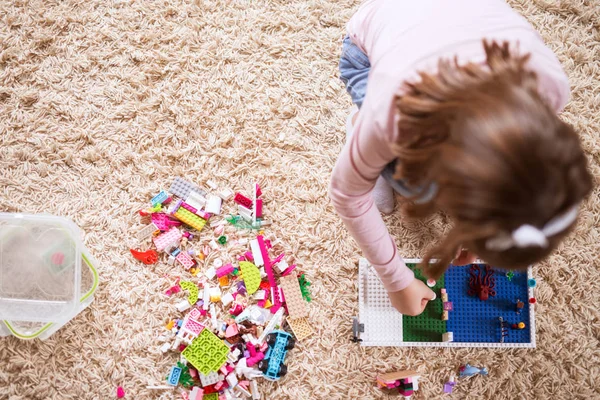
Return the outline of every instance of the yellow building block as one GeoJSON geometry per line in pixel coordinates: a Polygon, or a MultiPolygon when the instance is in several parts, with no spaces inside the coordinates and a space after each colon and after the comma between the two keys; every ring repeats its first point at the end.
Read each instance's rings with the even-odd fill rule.
{"type": "Polygon", "coordinates": [[[206,220],[193,213],[186,209],[181,206],[173,215],[179,220],[185,224],[199,231],[201,231],[205,224],[206,224],[206,220]]]}

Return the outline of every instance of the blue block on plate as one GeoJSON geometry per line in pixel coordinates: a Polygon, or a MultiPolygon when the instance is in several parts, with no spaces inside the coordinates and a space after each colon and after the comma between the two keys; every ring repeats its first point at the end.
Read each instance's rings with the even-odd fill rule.
{"type": "Polygon", "coordinates": [[[449,314],[449,319],[447,323],[447,331],[453,332],[454,342],[479,343],[499,343],[501,338],[501,329],[498,317],[502,317],[509,327],[519,322],[525,322],[526,328],[521,330],[509,329],[508,336],[504,338],[504,343],[530,343],[530,314],[529,310],[527,272],[514,272],[514,276],[510,282],[505,275],[506,271],[494,268],[495,287],[496,295],[485,301],[480,300],[477,296],[468,296],[469,284],[469,271],[470,265],[465,266],[453,266],[448,269],[444,276],[449,299],[452,303],[453,309],[449,314]],[[526,304],[519,316],[516,312],[516,304],[517,298],[526,304]]]}

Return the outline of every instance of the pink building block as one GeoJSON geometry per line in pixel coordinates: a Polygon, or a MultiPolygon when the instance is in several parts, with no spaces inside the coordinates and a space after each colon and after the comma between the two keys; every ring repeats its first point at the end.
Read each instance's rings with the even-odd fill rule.
{"type": "Polygon", "coordinates": [[[167,231],[172,227],[181,225],[181,222],[170,219],[168,215],[164,213],[153,213],[151,217],[152,221],[156,227],[162,231],[167,231]]]}
{"type": "Polygon", "coordinates": [[[202,218],[208,221],[210,218],[212,214],[207,212],[201,211],[197,211],[196,214],[202,218]]]}
{"type": "Polygon", "coordinates": [[[247,358],[247,364],[250,368],[251,367],[255,365],[259,362],[265,357],[264,353],[260,352],[259,352],[254,356],[250,356],[252,357],[247,358]]]}
{"type": "Polygon", "coordinates": [[[267,247],[265,243],[264,238],[261,234],[256,237],[260,251],[263,260],[265,271],[267,274],[268,279],[271,286],[276,286],[277,284],[272,268],[272,263],[269,257],[267,247]]]}
{"type": "Polygon", "coordinates": [[[176,260],[183,265],[186,270],[187,270],[194,266],[195,264],[193,260],[188,254],[184,252],[181,252],[177,255],[176,260]]]}
{"type": "Polygon", "coordinates": [[[204,328],[204,325],[193,319],[189,318],[188,317],[181,329],[185,329],[186,331],[191,333],[197,336],[201,333],[204,328]]]}
{"type": "Polygon", "coordinates": [[[263,213],[262,209],[263,203],[262,199],[257,199],[256,202],[256,207],[255,211],[257,219],[258,218],[262,218],[263,213]]]}
{"type": "Polygon", "coordinates": [[[257,198],[261,196],[262,195],[262,191],[259,185],[257,184],[255,184],[255,193],[257,198]]]}
{"type": "Polygon", "coordinates": [[[233,264],[229,263],[217,269],[216,272],[217,277],[221,278],[222,277],[227,275],[233,272],[234,270],[233,264]]]}
{"type": "Polygon", "coordinates": [[[176,227],[172,227],[170,230],[154,238],[153,239],[155,245],[158,251],[162,251],[169,246],[174,244],[180,241],[182,237],[181,231],[176,227]]]}
{"type": "Polygon", "coordinates": [[[254,260],[252,253],[249,251],[247,251],[244,255],[245,259],[251,262],[255,261],[254,260]]]}
{"type": "Polygon", "coordinates": [[[283,271],[281,275],[284,276],[286,276],[290,274],[296,267],[296,265],[291,265],[284,271],[283,271]]]}
{"type": "Polygon", "coordinates": [[[200,319],[201,315],[202,315],[200,311],[196,308],[193,308],[188,314],[189,318],[197,320],[200,319]]]}
{"type": "Polygon", "coordinates": [[[237,324],[233,324],[229,326],[228,327],[226,330],[225,337],[228,338],[229,338],[238,334],[239,330],[238,332],[237,324]]]}
{"type": "Polygon", "coordinates": [[[181,207],[182,207],[195,214],[196,214],[198,210],[195,208],[184,202],[181,203],[181,207]]]}
{"type": "Polygon", "coordinates": [[[193,388],[189,396],[189,400],[202,400],[203,398],[203,390],[197,386],[193,388]]]}
{"type": "MultiPolygon", "coordinates": [[[[269,258],[268,251],[264,238],[261,234],[256,237],[260,250],[263,260],[265,272],[267,273],[268,279],[271,287],[277,287],[277,282],[276,282],[272,267],[272,263],[269,258]]],[[[278,311],[282,303],[279,295],[279,291],[273,291],[273,295],[272,301],[273,305],[270,309],[270,312],[274,314],[278,311]]]]}
{"type": "Polygon", "coordinates": [[[170,296],[174,294],[178,293],[181,291],[181,287],[178,285],[180,284],[176,284],[176,285],[170,288],[166,291],[165,290],[165,295],[170,296]]]}
{"type": "Polygon", "coordinates": [[[284,256],[285,258],[285,253],[283,253],[281,254],[273,260],[271,262],[273,265],[278,263],[283,260],[284,256]]]}
{"type": "Polygon", "coordinates": [[[250,385],[250,381],[245,380],[238,382],[238,385],[244,388],[244,389],[248,389],[249,385],[250,385]]]}
{"type": "Polygon", "coordinates": [[[234,200],[236,203],[241,205],[249,209],[253,208],[252,207],[252,200],[250,199],[238,192],[238,193],[235,194],[234,200]]]}
{"type": "Polygon", "coordinates": [[[251,367],[255,365],[265,357],[264,352],[260,351],[260,352],[255,349],[254,345],[253,345],[249,343],[247,347],[248,352],[249,350],[250,357],[247,358],[247,364],[250,368],[251,367]]]}

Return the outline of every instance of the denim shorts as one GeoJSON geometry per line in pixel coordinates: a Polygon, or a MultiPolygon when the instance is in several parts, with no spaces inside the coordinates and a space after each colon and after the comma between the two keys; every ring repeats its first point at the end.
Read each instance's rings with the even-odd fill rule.
{"type": "MultiPolygon", "coordinates": [[[[360,109],[364,101],[367,91],[368,76],[370,71],[371,65],[367,55],[346,36],[343,41],[342,48],[342,52],[339,63],[340,77],[345,86],[347,91],[351,97],[353,103],[360,109]]],[[[393,178],[398,160],[398,158],[387,165],[382,172],[381,175],[390,185],[395,191],[404,197],[411,199],[416,203],[425,203],[431,201],[437,192],[437,184],[433,182],[427,185],[419,186],[408,186],[404,181],[393,178]]]]}
{"type": "Polygon", "coordinates": [[[367,55],[346,36],[343,41],[341,58],[339,62],[340,78],[346,87],[347,91],[351,97],[352,101],[360,109],[366,95],[368,75],[371,66],[367,55]]]}

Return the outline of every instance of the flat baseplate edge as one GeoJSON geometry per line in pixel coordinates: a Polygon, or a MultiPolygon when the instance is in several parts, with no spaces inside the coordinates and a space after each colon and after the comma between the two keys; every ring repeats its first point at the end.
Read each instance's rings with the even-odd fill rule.
{"type": "MultiPolygon", "coordinates": [[[[484,348],[536,348],[535,306],[527,302],[529,308],[530,342],[526,343],[474,342],[405,342],[401,339],[403,334],[402,329],[395,331],[395,336],[400,339],[390,337],[390,340],[369,340],[368,335],[367,327],[364,325],[364,331],[361,335],[360,342],[361,346],[368,347],[431,347],[484,348]]],[[[374,269],[365,258],[359,258],[358,284],[359,292],[359,310],[358,321],[360,325],[366,320],[366,308],[364,299],[368,276],[369,269],[374,269]]],[[[422,259],[412,258],[404,260],[406,264],[416,264],[421,263],[422,259]]],[[[534,298],[534,289],[528,286],[528,292],[529,298],[534,298]]],[[[533,279],[532,267],[530,266],[527,270],[528,279],[533,279]]],[[[484,263],[484,261],[477,259],[474,264],[484,263]]]]}

